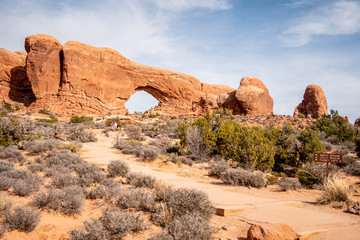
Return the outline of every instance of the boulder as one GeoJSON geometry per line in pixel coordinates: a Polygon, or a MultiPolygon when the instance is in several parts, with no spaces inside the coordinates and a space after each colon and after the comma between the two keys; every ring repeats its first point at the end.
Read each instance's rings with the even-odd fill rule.
{"type": "Polygon", "coordinates": [[[237,90],[236,89],[235,97],[238,102],[243,110],[245,115],[269,115],[273,113],[273,104],[274,106],[273,100],[269,93],[268,89],[260,79],[250,76],[246,76],[241,79],[240,84],[237,90]]]}
{"type": "Polygon", "coordinates": [[[28,36],[25,40],[25,48],[28,54],[26,64],[26,69],[27,75],[32,86],[32,89],[37,99],[45,98],[44,96],[57,94],[59,87],[61,76],[61,61],[60,57],[62,46],[58,40],[53,37],[49,35],[43,34],[39,34],[28,36]]]}
{"type": "Polygon", "coordinates": [[[32,90],[31,85],[27,77],[26,72],[25,65],[26,53],[22,52],[12,52],[2,48],[0,48],[0,98],[4,101],[14,101],[29,104],[34,101],[34,96],[32,90]]]}
{"type": "Polygon", "coordinates": [[[275,224],[263,223],[256,225],[252,225],[249,229],[247,233],[247,240],[299,240],[300,238],[298,234],[289,226],[284,224],[275,224]]]}
{"type": "Polygon", "coordinates": [[[314,119],[321,118],[322,115],[327,115],[328,114],[328,110],[327,101],[324,93],[321,87],[317,85],[313,84],[312,85],[308,85],[305,91],[302,102],[295,108],[294,112],[294,116],[301,114],[305,115],[307,117],[316,118],[314,119]]]}
{"type": "Polygon", "coordinates": [[[360,117],[356,119],[354,123],[354,125],[360,127],[360,117]]]}
{"type": "Polygon", "coordinates": [[[240,115],[245,114],[245,111],[241,105],[236,99],[235,97],[236,91],[232,91],[232,92],[225,93],[218,96],[217,101],[218,106],[224,108],[231,110],[234,115],[240,115]]]}

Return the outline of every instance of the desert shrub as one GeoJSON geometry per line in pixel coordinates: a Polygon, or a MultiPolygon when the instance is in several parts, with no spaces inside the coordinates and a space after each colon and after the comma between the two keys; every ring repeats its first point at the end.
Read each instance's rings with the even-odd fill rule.
{"type": "Polygon", "coordinates": [[[206,141],[203,136],[202,129],[200,126],[194,125],[195,126],[191,126],[187,129],[186,136],[186,149],[189,154],[195,159],[198,160],[202,160],[206,158],[206,157],[210,155],[210,149],[206,141]]]}
{"type": "Polygon", "coordinates": [[[13,193],[19,196],[27,196],[38,191],[43,181],[39,180],[41,178],[33,178],[31,179],[23,180],[19,180],[13,183],[13,193]]]}
{"type": "Polygon", "coordinates": [[[49,118],[44,119],[40,119],[39,122],[51,124],[54,124],[58,122],[58,120],[56,116],[52,114],[50,114],[49,118]]]}
{"type": "Polygon", "coordinates": [[[106,176],[99,167],[93,164],[92,164],[84,162],[70,166],[71,170],[72,169],[76,172],[79,178],[78,183],[82,186],[88,186],[94,183],[100,183],[105,177],[106,176]]]}
{"type": "Polygon", "coordinates": [[[126,177],[129,183],[130,184],[138,188],[144,187],[147,188],[154,188],[154,187],[156,183],[156,178],[152,176],[143,174],[144,173],[128,173],[126,177]]]}
{"type": "Polygon", "coordinates": [[[0,160],[0,173],[12,170],[14,169],[14,163],[6,161],[0,160]]]}
{"type": "Polygon", "coordinates": [[[103,228],[101,222],[97,219],[93,219],[95,220],[85,220],[84,222],[84,226],[82,229],[78,229],[70,230],[69,235],[69,239],[72,240],[105,240],[106,238],[106,234],[103,228]]]}
{"type": "Polygon", "coordinates": [[[89,199],[105,199],[108,194],[109,189],[107,188],[110,188],[103,185],[98,185],[100,186],[92,187],[86,191],[86,198],[89,199]]]}
{"type": "Polygon", "coordinates": [[[19,119],[15,117],[4,117],[0,116],[0,146],[9,146],[15,144],[16,144],[21,141],[29,139],[36,136],[33,135],[34,124],[32,121],[21,119],[19,119]]]}
{"type": "Polygon", "coordinates": [[[252,168],[264,171],[272,169],[275,163],[274,156],[274,151],[272,142],[266,137],[264,129],[260,127],[244,127],[234,121],[227,121],[218,129],[217,144],[220,155],[227,159],[231,159],[239,164],[240,166],[252,168]]]}
{"type": "Polygon", "coordinates": [[[0,174],[0,191],[6,191],[13,185],[13,181],[12,179],[5,176],[1,176],[0,174]]]}
{"type": "Polygon", "coordinates": [[[307,129],[302,131],[298,137],[299,142],[300,141],[301,145],[299,151],[300,161],[305,162],[309,162],[313,160],[314,153],[320,153],[324,151],[325,149],[324,145],[321,142],[318,136],[317,132],[311,129],[307,129]]]}
{"type": "Polygon", "coordinates": [[[300,143],[297,138],[297,133],[293,127],[289,124],[285,124],[280,128],[275,127],[271,125],[265,128],[265,136],[273,143],[275,152],[274,159],[275,157],[275,164],[273,168],[278,171],[283,171],[283,165],[288,165],[296,167],[298,162],[299,154],[300,143]]]}
{"type": "Polygon", "coordinates": [[[116,206],[122,209],[135,208],[138,210],[149,211],[153,211],[155,207],[155,203],[154,196],[149,192],[145,189],[126,189],[124,188],[117,197],[116,200],[116,206]]]}
{"type": "Polygon", "coordinates": [[[32,163],[28,165],[27,164],[27,168],[30,172],[34,173],[39,172],[43,172],[45,170],[46,166],[38,163],[32,163]]]}
{"type": "Polygon", "coordinates": [[[70,122],[73,123],[80,123],[89,124],[93,124],[93,118],[91,117],[82,115],[82,116],[75,115],[71,117],[70,122]]]}
{"type": "Polygon", "coordinates": [[[191,166],[193,165],[193,160],[192,160],[185,156],[179,156],[176,154],[171,154],[169,160],[174,163],[177,164],[185,164],[191,166]]]}
{"type": "Polygon", "coordinates": [[[351,197],[351,193],[349,187],[344,181],[339,179],[334,178],[327,180],[324,184],[324,191],[322,195],[317,201],[320,204],[328,204],[332,202],[337,201],[348,203],[352,203],[351,197]]]}
{"type": "Polygon", "coordinates": [[[81,143],[71,143],[64,145],[62,148],[62,149],[69,150],[73,153],[79,153],[81,149],[82,146],[81,143]]]}
{"type": "Polygon", "coordinates": [[[223,160],[221,160],[217,162],[212,162],[210,166],[209,176],[210,175],[220,177],[222,173],[224,173],[227,169],[231,168],[230,167],[227,161],[222,159],[223,160]]]}
{"type": "MultiPolygon", "coordinates": [[[[309,163],[303,166],[303,168],[300,168],[297,172],[297,176],[299,180],[299,181],[302,185],[303,186],[307,188],[317,188],[322,185],[325,181],[326,177],[326,166],[325,166],[321,164],[309,163]]],[[[335,165],[331,164],[333,165],[329,165],[329,177],[331,177],[337,172],[339,168],[335,165]]]]}
{"type": "Polygon", "coordinates": [[[59,152],[49,152],[45,157],[43,160],[45,164],[49,167],[56,165],[66,167],[84,162],[84,161],[80,156],[73,154],[70,151],[66,150],[62,150],[59,152]]]}
{"type": "Polygon", "coordinates": [[[73,186],[78,184],[78,177],[75,176],[70,173],[66,174],[59,173],[55,172],[52,176],[52,179],[51,186],[57,188],[62,189],[69,186],[73,186]]]}
{"type": "Polygon", "coordinates": [[[277,183],[282,191],[295,190],[296,190],[302,187],[298,179],[282,178],[281,178],[277,183]]]}
{"type": "Polygon", "coordinates": [[[151,221],[156,225],[160,226],[164,228],[169,225],[173,218],[172,210],[171,208],[169,209],[166,204],[162,203],[161,203],[156,209],[154,213],[153,213],[151,217],[151,221]]]}
{"type": "Polygon", "coordinates": [[[182,240],[187,239],[208,240],[212,238],[212,234],[216,231],[212,228],[207,220],[196,214],[191,214],[189,215],[185,215],[178,219],[173,220],[169,225],[169,226],[164,229],[163,232],[151,239],[154,240],[182,240]]]}
{"type": "Polygon", "coordinates": [[[168,209],[172,209],[173,217],[175,218],[180,217],[187,214],[193,213],[197,213],[202,217],[206,219],[210,219],[214,212],[214,208],[211,203],[207,195],[203,192],[199,190],[195,189],[179,188],[174,191],[169,197],[166,202],[168,209]]]}
{"type": "Polygon", "coordinates": [[[57,149],[63,146],[63,144],[61,141],[53,139],[41,139],[39,140],[29,141],[25,141],[23,144],[25,150],[29,152],[31,154],[35,155],[48,151],[52,151],[57,149]]]}
{"type": "Polygon", "coordinates": [[[151,141],[149,144],[157,147],[162,149],[166,149],[170,147],[171,147],[172,142],[170,138],[168,137],[162,136],[160,137],[159,137],[155,140],[151,141]]]}
{"type": "Polygon", "coordinates": [[[27,160],[23,155],[18,149],[16,146],[2,147],[0,145],[0,159],[7,159],[7,160],[15,163],[17,162],[23,165],[27,160]]]}
{"type": "Polygon", "coordinates": [[[124,154],[135,154],[138,152],[140,152],[140,147],[141,149],[142,145],[140,142],[132,140],[126,141],[123,140],[119,138],[116,138],[115,140],[114,147],[120,150],[124,154]]]}
{"type": "Polygon", "coordinates": [[[128,126],[125,128],[124,129],[129,139],[140,141],[144,141],[145,139],[143,135],[142,136],[142,131],[140,126],[134,125],[130,125],[132,126],[128,126]]]}
{"type": "Polygon", "coordinates": [[[158,151],[157,148],[147,146],[149,147],[143,147],[138,150],[140,151],[136,153],[137,157],[141,157],[142,160],[150,162],[156,160],[160,156],[158,151]]]}
{"type": "Polygon", "coordinates": [[[107,167],[109,175],[112,177],[120,176],[124,177],[129,173],[130,169],[129,165],[124,161],[120,160],[111,160],[107,167]]]}
{"type": "Polygon", "coordinates": [[[273,185],[277,183],[278,179],[278,176],[270,174],[266,174],[265,176],[266,180],[267,181],[269,185],[273,185]]]}
{"type": "Polygon", "coordinates": [[[157,181],[154,187],[154,196],[156,201],[168,201],[168,200],[175,190],[174,189],[171,185],[165,184],[163,182],[159,181],[157,181]]]}
{"type": "Polygon", "coordinates": [[[311,128],[318,131],[324,132],[326,136],[327,139],[333,143],[336,143],[349,141],[353,142],[356,135],[356,131],[355,127],[351,125],[348,121],[340,116],[336,110],[330,110],[330,115],[325,115],[323,116],[315,122],[311,128]]]}
{"type": "Polygon", "coordinates": [[[137,232],[147,229],[148,225],[140,214],[118,211],[114,211],[108,210],[103,215],[103,216],[99,219],[103,227],[106,232],[106,239],[121,239],[131,232],[137,232]]]}
{"type": "Polygon", "coordinates": [[[34,195],[33,196],[31,200],[31,205],[36,207],[42,210],[49,210],[51,209],[56,211],[59,207],[60,203],[59,204],[60,198],[59,199],[60,193],[58,190],[50,189],[46,192],[40,192],[34,195]]]}
{"type": "Polygon", "coordinates": [[[360,176],[360,163],[356,162],[353,163],[348,165],[344,168],[344,170],[345,172],[352,175],[356,176],[360,176]]]}
{"type": "Polygon", "coordinates": [[[221,180],[226,184],[245,186],[255,187],[258,188],[265,187],[266,185],[266,181],[262,173],[260,172],[250,172],[243,169],[238,168],[236,169],[229,168],[224,172],[220,175],[221,180]]]}
{"type": "Polygon", "coordinates": [[[37,207],[44,210],[52,210],[60,212],[65,215],[74,215],[80,213],[81,207],[83,205],[85,198],[82,189],[76,186],[70,186],[65,188],[62,190],[57,190],[51,189],[46,192],[42,192],[34,196],[32,200],[32,204],[37,207]]]}
{"type": "Polygon", "coordinates": [[[344,156],[348,154],[349,152],[348,146],[346,144],[342,143],[341,144],[335,145],[335,149],[334,153],[343,155],[344,156]]]}
{"type": "Polygon", "coordinates": [[[68,140],[80,142],[84,143],[89,142],[95,142],[97,141],[96,134],[92,132],[87,131],[86,127],[82,125],[75,125],[68,128],[67,136],[68,140]]]}
{"type": "Polygon", "coordinates": [[[344,157],[343,158],[343,163],[345,166],[350,165],[356,163],[358,159],[356,157],[350,156],[346,156],[344,157]]]}
{"type": "Polygon", "coordinates": [[[38,112],[42,114],[49,115],[51,114],[50,111],[44,108],[41,109],[40,108],[38,112]]]}
{"type": "Polygon", "coordinates": [[[45,177],[51,177],[56,174],[70,174],[71,172],[72,171],[68,168],[60,165],[52,165],[48,167],[44,170],[45,177]]]}
{"type": "Polygon", "coordinates": [[[356,146],[355,150],[357,154],[358,157],[360,157],[360,138],[357,138],[355,141],[356,146]]]}
{"type": "Polygon", "coordinates": [[[23,232],[31,232],[36,228],[40,221],[40,213],[31,210],[26,207],[22,206],[17,206],[5,212],[4,217],[5,218],[4,222],[6,225],[7,229],[12,230],[17,230],[23,232]]]}

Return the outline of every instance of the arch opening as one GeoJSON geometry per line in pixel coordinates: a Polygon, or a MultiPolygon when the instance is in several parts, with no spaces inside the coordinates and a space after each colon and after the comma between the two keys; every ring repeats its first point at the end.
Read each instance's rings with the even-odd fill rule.
{"type": "Polygon", "coordinates": [[[125,106],[131,114],[136,112],[139,113],[143,113],[148,110],[158,105],[159,101],[157,99],[147,92],[143,90],[139,90],[134,93],[125,104],[125,106]]]}

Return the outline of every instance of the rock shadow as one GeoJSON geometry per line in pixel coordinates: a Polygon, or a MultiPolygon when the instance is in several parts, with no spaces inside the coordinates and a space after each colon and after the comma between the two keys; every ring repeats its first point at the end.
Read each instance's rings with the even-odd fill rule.
{"type": "Polygon", "coordinates": [[[27,76],[25,67],[21,66],[17,66],[17,67],[12,68],[10,72],[10,84],[9,98],[13,101],[20,103],[22,103],[26,106],[30,106],[36,99],[34,92],[33,92],[31,84],[27,76]]]}

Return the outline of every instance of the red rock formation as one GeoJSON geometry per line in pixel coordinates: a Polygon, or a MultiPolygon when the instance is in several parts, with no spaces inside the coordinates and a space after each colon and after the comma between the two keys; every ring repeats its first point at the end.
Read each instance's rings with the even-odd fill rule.
{"type": "Polygon", "coordinates": [[[236,91],[226,93],[219,96],[217,102],[219,106],[233,110],[233,113],[239,115],[269,115],[273,113],[273,100],[269,93],[269,91],[261,80],[257,78],[249,76],[245,76],[240,80],[240,85],[236,91]]]}
{"type": "Polygon", "coordinates": [[[301,114],[305,115],[307,117],[317,118],[321,118],[321,116],[325,114],[326,115],[328,114],[328,110],[327,101],[324,93],[321,87],[317,85],[313,84],[312,85],[308,85],[306,89],[304,94],[303,101],[295,108],[294,112],[294,116],[301,114]]]}
{"type": "Polygon", "coordinates": [[[289,226],[284,224],[275,224],[261,223],[263,224],[256,225],[252,225],[248,231],[247,236],[247,240],[299,240],[300,238],[298,234],[289,226]]]}
{"type": "Polygon", "coordinates": [[[354,125],[360,127],[360,117],[356,119],[354,125]]]}
{"type": "Polygon", "coordinates": [[[25,59],[26,53],[22,52],[12,52],[2,48],[0,48],[0,98],[4,101],[15,101],[27,104],[29,104],[34,101],[34,95],[32,91],[31,85],[27,77],[25,67],[25,59]]]}
{"type": "Polygon", "coordinates": [[[25,48],[28,54],[27,56],[26,67],[27,75],[32,86],[33,91],[35,95],[38,99],[44,98],[44,96],[58,93],[61,75],[60,53],[62,46],[59,41],[51,36],[44,34],[38,34],[29,36],[25,40],[25,48]]]}

